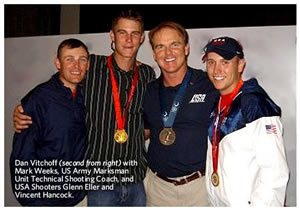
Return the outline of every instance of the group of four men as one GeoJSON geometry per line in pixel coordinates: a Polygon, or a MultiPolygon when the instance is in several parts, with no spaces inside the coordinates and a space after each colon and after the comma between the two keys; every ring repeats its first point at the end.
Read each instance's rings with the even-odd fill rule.
{"type": "MultiPolygon", "coordinates": [[[[49,160],[53,159],[103,161],[135,161],[136,165],[126,165],[122,162],[118,169],[126,169],[127,174],[112,174],[102,175],[108,177],[115,176],[118,182],[107,182],[115,184],[113,190],[87,190],[87,206],[232,206],[236,205],[253,206],[257,205],[280,206],[284,204],[286,187],[289,176],[282,137],[281,111],[254,79],[243,81],[241,76],[246,64],[242,47],[234,38],[222,37],[211,40],[204,49],[203,61],[206,65],[207,73],[190,67],[186,64],[189,53],[189,35],[182,26],[173,22],[163,22],[150,31],[149,40],[153,50],[153,57],[159,66],[162,74],[157,80],[151,67],[136,60],[137,53],[145,38],[143,20],[140,14],[132,10],[126,10],[113,20],[110,35],[113,54],[109,56],[90,55],[85,44],[76,39],[67,39],[60,44],[55,62],[58,72],[47,82],[38,86],[22,99],[22,106],[17,107],[14,114],[15,130],[14,143],[11,159],[12,180],[14,184],[14,160],[49,160]],[[133,181],[127,182],[122,180],[123,177],[132,177],[133,181]],[[148,149],[146,151],[145,142],[150,137],[148,149]]],[[[19,200],[23,205],[38,206],[74,206],[85,197],[84,191],[73,191],[73,198],[57,200],[45,198],[30,200],[19,200]]]]}

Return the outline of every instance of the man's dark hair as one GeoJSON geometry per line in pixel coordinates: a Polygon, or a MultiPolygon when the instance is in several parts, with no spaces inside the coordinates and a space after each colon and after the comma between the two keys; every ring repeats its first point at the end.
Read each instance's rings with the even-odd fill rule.
{"type": "Polygon", "coordinates": [[[137,11],[132,9],[128,9],[126,10],[122,10],[112,21],[112,29],[111,27],[112,31],[117,24],[120,19],[123,18],[139,22],[141,26],[141,32],[144,32],[144,23],[143,16],[137,11]]]}
{"type": "Polygon", "coordinates": [[[68,47],[71,49],[76,48],[83,47],[86,51],[89,57],[89,53],[88,48],[83,42],[79,40],[74,38],[70,38],[70,39],[63,40],[58,47],[57,52],[57,57],[58,59],[61,53],[61,49],[67,46],[68,47]]]}

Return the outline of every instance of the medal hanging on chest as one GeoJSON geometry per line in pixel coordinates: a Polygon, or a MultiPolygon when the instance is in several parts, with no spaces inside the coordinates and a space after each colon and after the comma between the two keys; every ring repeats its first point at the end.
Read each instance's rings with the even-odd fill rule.
{"type": "Polygon", "coordinates": [[[190,80],[191,76],[191,71],[189,70],[188,69],[182,83],[177,91],[170,110],[169,115],[167,111],[167,104],[166,100],[167,98],[164,93],[163,88],[163,81],[161,81],[159,91],[160,106],[161,108],[162,122],[164,126],[159,135],[159,139],[162,144],[167,146],[171,145],[175,142],[176,138],[176,136],[175,132],[172,128],[179,108],[185,92],[187,86],[190,80]]]}
{"type": "Polygon", "coordinates": [[[115,132],[114,137],[114,138],[117,143],[121,143],[121,144],[126,142],[128,139],[128,135],[125,130],[126,129],[119,129],[115,132]]]}
{"type": "Polygon", "coordinates": [[[159,136],[160,142],[164,145],[168,145],[166,146],[173,144],[175,142],[176,136],[176,135],[173,129],[171,128],[165,128],[160,132],[159,136]]]}
{"type": "Polygon", "coordinates": [[[216,188],[219,184],[219,177],[217,172],[213,172],[211,178],[212,183],[216,188]]]}
{"type": "Polygon", "coordinates": [[[131,103],[134,95],[138,79],[138,67],[136,64],[131,87],[129,91],[129,96],[126,105],[126,107],[122,116],[120,101],[118,86],[117,82],[114,76],[113,70],[112,59],[112,55],[110,55],[107,60],[107,64],[110,72],[110,76],[112,87],[113,97],[114,101],[114,105],[117,123],[117,130],[114,135],[114,138],[116,142],[121,144],[126,142],[128,139],[128,135],[126,131],[125,132],[125,127],[126,119],[130,103],[131,103]]]}
{"type": "Polygon", "coordinates": [[[243,80],[241,78],[233,92],[229,95],[229,100],[228,98],[227,103],[228,104],[224,105],[223,113],[220,108],[222,97],[222,95],[219,100],[219,105],[216,110],[216,116],[214,121],[213,132],[212,150],[213,168],[213,172],[211,176],[211,181],[213,185],[213,186],[217,187],[219,185],[220,181],[220,180],[219,176],[217,172],[218,168],[219,147],[221,128],[223,122],[229,111],[231,104],[233,100],[237,95],[239,91],[243,84],[243,80]],[[221,117],[219,118],[220,113],[221,113],[221,117]]]}

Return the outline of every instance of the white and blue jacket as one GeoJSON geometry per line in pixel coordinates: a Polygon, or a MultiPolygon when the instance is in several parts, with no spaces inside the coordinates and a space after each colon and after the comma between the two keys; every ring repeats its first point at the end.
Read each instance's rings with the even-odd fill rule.
{"type": "Polygon", "coordinates": [[[280,118],[281,114],[281,110],[258,84],[256,79],[250,79],[249,81],[245,81],[241,89],[233,101],[227,116],[221,125],[217,126],[221,128],[220,136],[218,162],[218,167],[217,171],[219,176],[220,182],[217,187],[213,186],[211,182],[211,176],[213,172],[212,147],[213,126],[216,115],[216,109],[211,113],[210,120],[211,118],[208,134],[208,142],[206,172],[206,183],[208,192],[209,200],[212,206],[284,206],[286,188],[289,177],[289,172],[286,160],[284,145],[282,137],[283,129],[280,118]]]}

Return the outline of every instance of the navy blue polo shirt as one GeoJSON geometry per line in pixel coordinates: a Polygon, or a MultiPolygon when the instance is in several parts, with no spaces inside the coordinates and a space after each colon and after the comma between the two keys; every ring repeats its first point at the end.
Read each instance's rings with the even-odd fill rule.
{"type": "MultiPolygon", "coordinates": [[[[19,167],[15,165],[15,160],[27,161],[29,163],[22,168],[33,170],[30,174],[39,178],[44,176],[49,179],[39,182],[33,181],[31,176],[25,184],[29,185],[28,189],[20,190],[26,194],[33,194],[34,197],[16,197],[22,206],[73,206],[82,200],[86,194],[85,190],[80,189],[68,190],[63,189],[63,184],[70,184],[73,188],[76,185],[85,185],[83,183],[75,182],[66,182],[57,179],[69,174],[62,171],[63,168],[57,164],[52,167],[47,165],[33,166],[30,161],[50,161],[54,160],[75,161],[83,161],[86,147],[85,136],[86,138],[85,111],[83,97],[81,93],[81,86],[77,85],[77,96],[73,100],[71,89],[65,87],[59,77],[58,71],[46,82],[39,85],[29,92],[22,100],[22,105],[24,109],[24,113],[32,117],[33,123],[29,128],[24,130],[20,133],[15,133],[10,161],[11,178],[13,193],[15,194],[20,191],[15,184],[23,183],[15,180],[15,169],[19,167]],[[40,173],[35,171],[39,168],[42,168],[49,173],[40,173]],[[68,198],[60,197],[52,197],[56,194],[63,194],[68,198]],[[52,176],[55,180],[47,182],[52,176]],[[68,195],[69,190],[72,195],[68,195]],[[40,188],[35,187],[39,184],[40,188]],[[55,170],[49,171],[53,168],[55,170]]],[[[83,175],[72,173],[72,177],[76,179],[83,175]]],[[[74,168],[70,167],[71,173],[74,168]]]]}
{"type": "Polygon", "coordinates": [[[159,134],[164,127],[162,122],[159,98],[159,91],[160,87],[164,90],[166,98],[167,109],[169,110],[173,102],[173,100],[180,85],[173,87],[165,87],[160,85],[163,81],[162,76],[153,82],[148,86],[144,102],[144,119],[145,129],[151,129],[150,140],[147,157],[149,167],[154,171],[169,177],[178,177],[190,174],[201,169],[205,169],[206,159],[207,141],[209,118],[213,105],[216,100],[218,95],[212,84],[209,80],[206,72],[188,67],[192,73],[191,78],[189,82],[172,127],[176,134],[176,139],[173,145],[166,146],[160,143],[159,138],[159,134]]]}

